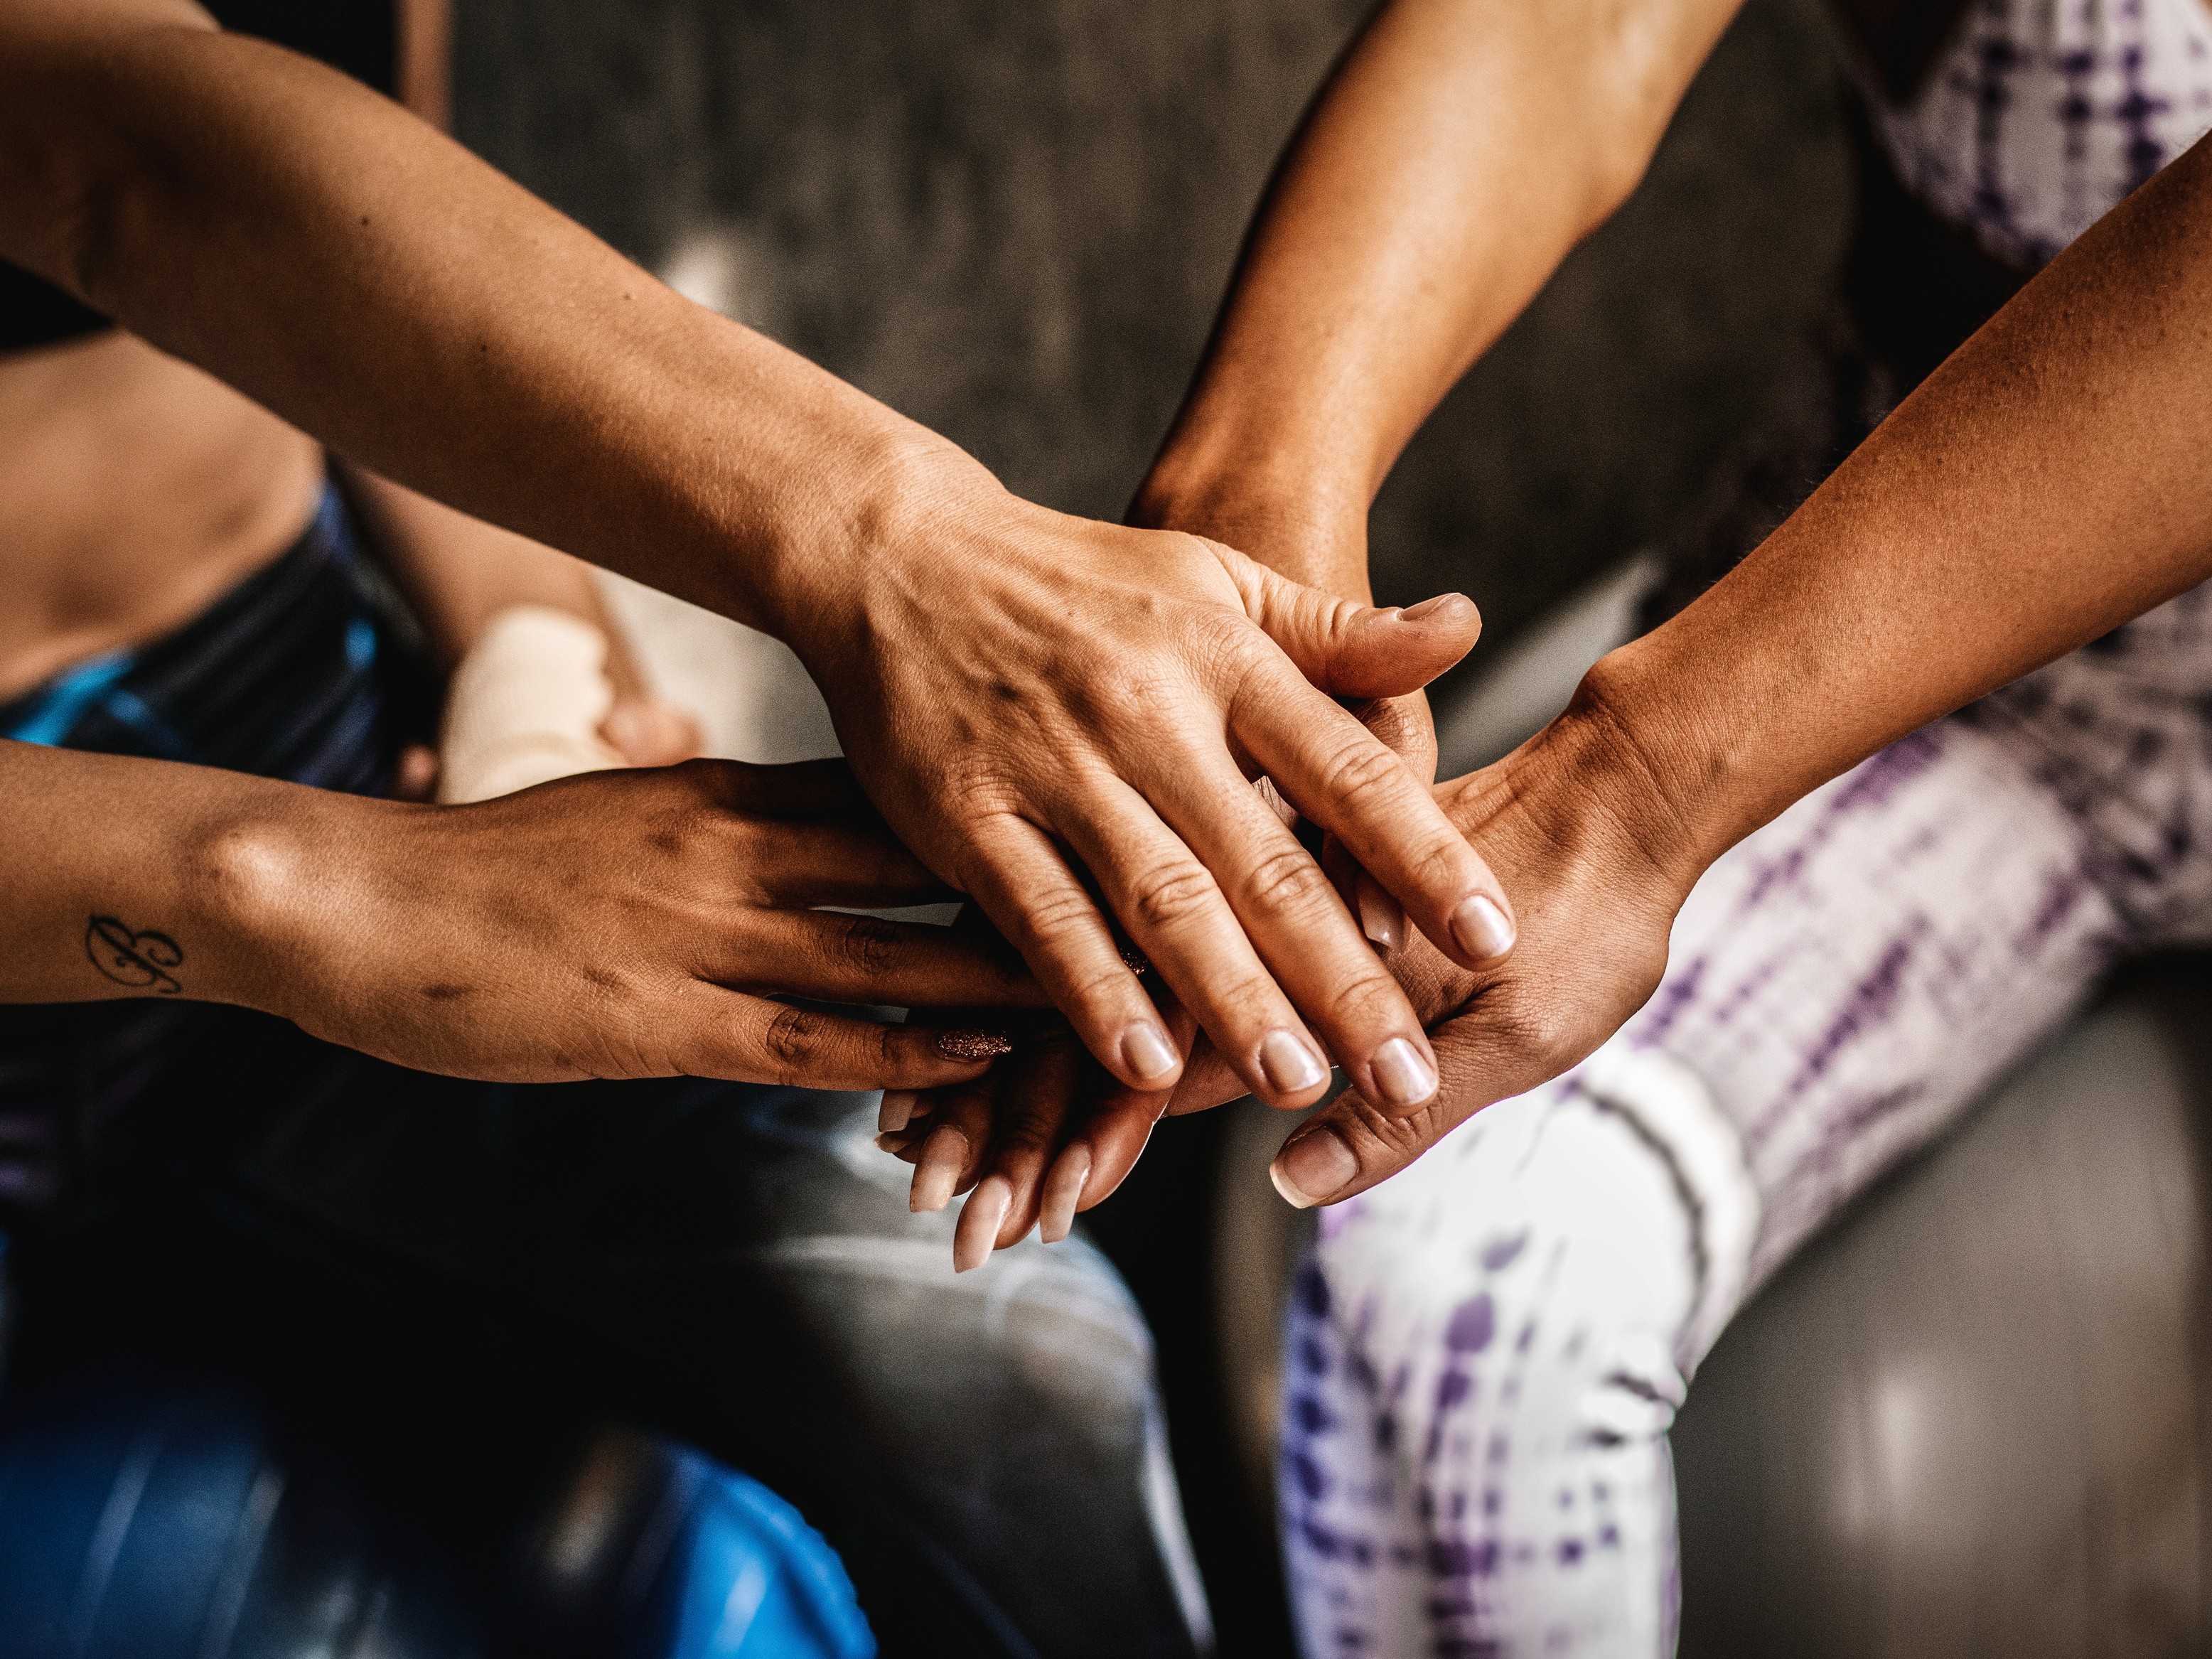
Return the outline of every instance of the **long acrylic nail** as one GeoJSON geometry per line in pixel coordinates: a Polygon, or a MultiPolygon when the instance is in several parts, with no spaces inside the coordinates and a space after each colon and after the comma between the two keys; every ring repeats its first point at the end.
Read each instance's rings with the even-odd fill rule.
{"type": "Polygon", "coordinates": [[[1455,938],[1463,951],[1478,960],[1501,957],[1511,949],[1516,939],[1515,930],[1498,905],[1486,896],[1477,894],[1464,900],[1450,915],[1450,927],[1455,938]]]}
{"type": "Polygon", "coordinates": [[[968,1135],[955,1125],[939,1125],[926,1143],[910,1189],[910,1210],[915,1213],[942,1211],[951,1200],[969,1160],[970,1149],[968,1135]]]}
{"type": "Polygon", "coordinates": [[[1061,1242],[1069,1236],[1093,1164],[1089,1146],[1079,1142],[1066,1148],[1056,1161],[1048,1176],[1041,1200],[1040,1237],[1048,1243],[1061,1242]]]}
{"type": "Polygon", "coordinates": [[[1356,881],[1355,890],[1363,933],[1370,942],[1386,951],[1401,949],[1405,940],[1405,915],[1401,904],[1370,877],[1362,872],[1356,881]]]}
{"type": "Polygon", "coordinates": [[[1423,1103],[1435,1094],[1438,1083],[1437,1073],[1429,1060],[1410,1040],[1403,1036],[1391,1038],[1376,1049],[1369,1066],[1376,1089],[1386,1106],[1406,1110],[1423,1103]]]}
{"type": "Polygon", "coordinates": [[[1358,1161],[1347,1146],[1330,1130],[1316,1128],[1286,1145],[1269,1167],[1270,1179],[1280,1196],[1296,1208],[1313,1207],[1348,1184],[1358,1175],[1358,1161]]]}
{"type": "Polygon", "coordinates": [[[953,1260],[957,1272],[964,1272],[981,1266],[990,1258],[1011,1205],[1012,1192],[1011,1183],[1003,1176],[993,1175],[981,1181],[965,1201],[957,1226],[953,1260]]]}
{"type": "Polygon", "coordinates": [[[939,1032],[934,1043],[939,1053],[948,1059],[968,1062],[996,1059],[1011,1053],[1013,1046],[1009,1037],[1002,1033],[969,1029],[956,1029],[939,1032]]]}
{"type": "Polygon", "coordinates": [[[1291,1030],[1279,1029],[1263,1036],[1259,1046],[1260,1066],[1267,1082],[1278,1093],[1300,1094],[1327,1081],[1328,1067],[1304,1039],[1291,1030]]]}
{"type": "Polygon", "coordinates": [[[1150,1021],[1137,1021],[1126,1029],[1121,1042],[1121,1052],[1124,1061],[1141,1083],[1164,1079],[1180,1064],[1180,1057],[1165,1031],[1150,1021]]]}
{"type": "Polygon", "coordinates": [[[894,1133],[905,1128],[914,1115],[918,1097],[915,1091],[887,1090],[883,1094],[879,1106],[878,1134],[894,1133]]]}

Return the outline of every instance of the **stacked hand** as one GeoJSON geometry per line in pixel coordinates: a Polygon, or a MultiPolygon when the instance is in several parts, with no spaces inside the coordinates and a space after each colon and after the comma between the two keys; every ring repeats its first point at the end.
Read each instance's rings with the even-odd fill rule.
{"type": "Polygon", "coordinates": [[[1451,961],[1470,969],[1510,949],[1514,922],[1504,890],[1431,798],[1426,782],[1328,693],[1370,699],[1410,693],[1464,655],[1480,625],[1472,604],[1454,595],[1402,611],[1332,600],[1204,538],[1085,522],[1017,501],[965,461],[949,464],[941,495],[894,528],[899,545],[974,544],[959,558],[821,563],[791,576],[801,591],[775,621],[823,687],[853,766],[896,832],[946,882],[972,897],[1029,963],[1084,1048],[1123,1086],[1158,1093],[1176,1085],[1192,1030],[1203,1030],[1243,1090],[1287,1108],[1321,1098],[1333,1054],[1370,1096],[1407,1110],[1434,1095],[1434,1058],[1419,1018],[1310,851],[1249,781],[1264,774],[1275,796],[1336,839],[1451,961]],[[1146,983],[1123,962],[1124,939],[1152,965],[1146,983]],[[1172,1030],[1162,1011],[1170,1002],[1188,1022],[1172,1030]]]}
{"type": "MultiPolygon", "coordinates": [[[[1443,1081],[1436,1098],[1407,1111],[1355,1085],[1306,1123],[1285,1146],[1271,1171],[1285,1198],[1300,1205],[1332,1203],[1362,1191],[1404,1167],[1474,1112],[1560,1073],[1591,1051],[1650,995],[1665,966],[1667,933],[1698,871],[1668,853],[1678,842],[1633,749],[1600,699],[1588,694],[1540,736],[1495,766],[1437,787],[1437,805],[1484,854],[1517,900],[1521,939],[1509,957],[1477,969],[1460,967],[1416,932],[1376,953],[1428,1024],[1443,1081]]],[[[972,1188],[955,1246],[957,1264],[970,1267],[1040,1224],[1048,1241],[1065,1236],[1075,1212],[1101,1201],[1128,1172],[1159,1116],[1204,1109],[1245,1092],[1235,1073],[1201,1048],[1175,1089],[1139,1092],[1085,1066],[1073,1042],[1050,1036],[1028,1040],[987,1076],[937,1092],[886,1094],[885,1146],[915,1164],[915,1207],[936,1208],[972,1188]]],[[[1168,1017],[1188,1030],[1188,1016],[1171,1007],[1168,1017]]]]}

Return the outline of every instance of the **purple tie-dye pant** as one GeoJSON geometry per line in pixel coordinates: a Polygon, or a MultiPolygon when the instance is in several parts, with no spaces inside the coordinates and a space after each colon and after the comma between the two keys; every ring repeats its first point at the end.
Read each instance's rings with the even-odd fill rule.
{"type": "Polygon", "coordinates": [[[2116,959],[2160,947],[2212,941],[2212,595],[2202,588],[1885,751],[1813,794],[1717,863],[1684,907],[1659,991],[1610,1042],[1565,1079],[1477,1115],[1398,1178],[1328,1213],[1294,1293],[1285,1363],[1281,1516],[1301,1639],[1307,1655],[1572,1656],[1645,1659],[1673,1651],[1677,1592],[1668,1427],[1692,1372],[1741,1302],[1855,1193],[1950,1124],[2083,1000],[2116,959]]]}

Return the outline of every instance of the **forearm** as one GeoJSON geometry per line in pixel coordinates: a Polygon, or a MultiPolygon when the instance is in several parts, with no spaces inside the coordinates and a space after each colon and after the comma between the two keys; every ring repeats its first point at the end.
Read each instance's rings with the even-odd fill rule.
{"type": "Polygon", "coordinates": [[[1672,623],[1601,663],[1589,686],[1658,772],[1697,867],[1811,788],[1905,732],[2087,641],[2211,575],[2212,572],[2212,145],[2201,143],[2076,242],[1929,380],[1759,550],[1672,623]]]}
{"type": "Polygon", "coordinates": [[[9,872],[0,918],[0,1002],[43,1002],[156,997],[255,1003],[258,991],[283,976],[248,920],[264,893],[261,853],[276,845],[275,831],[313,803],[312,791],[222,771],[0,741],[0,866],[9,872]]]}
{"type": "Polygon", "coordinates": [[[252,40],[213,32],[173,0],[115,0],[94,15],[45,0],[0,4],[0,251],[64,284],[157,344],[210,368],[346,454],[456,507],[779,632],[794,573],[817,571],[879,532],[902,464],[941,442],[774,343],[688,302],[398,106],[323,67],[252,40]]]}
{"type": "Polygon", "coordinates": [[[1338,69],[1288,152],[1261,211],[1196,384],[1137,503],[1138,521],[1201,531],[1273,562],[1286,574],[1351,597],[1366,596],[1364,526],[1370,501],[1407,441],[1446,392],[1532,298],[1571,247],[1617,206],[1640,177],[1680,95],[1734,8],[1734,0],[1658,0],[1628,9],[1590,0],[1398,0],[1377,14],[1338,69]]]}

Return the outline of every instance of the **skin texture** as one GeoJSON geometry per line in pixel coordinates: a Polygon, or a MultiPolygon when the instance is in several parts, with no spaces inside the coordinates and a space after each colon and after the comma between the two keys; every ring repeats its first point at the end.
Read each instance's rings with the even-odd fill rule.
{"type": "Polygon", "coordinates": [[[1026,958],[1090,1051],[1127,1084],[1172,1082],[1182,1063],[1150,996],[1119,959],[1117,932],[1135,941],[1250,1087],[1283,1105],[1310,1103],[1323,1088],[1322,1044],[1377,1087],[1376,1054],[1412,1053],[1415,1085],[1431,1074],[1421,1024],[1312,857],[1244,784],[1259,770],[1307,817],[1333,831],[1440,949],[1469,966],[1510,943],[1510,901],[1406,765],[1316,686],[1355,698],[1409,694],[1471,647],[1480,619],[1459,598],[1424,613],[1378,612],[1288,581],[1213,540],[1076,520],[1016,500],[968,456],[758,335],[693,306],[387,101],[290,53],[216,31],[185,0],[0,0],[0,248],[367,467],[479,518],[690,598],[785,638],[823,686],[853,768],[895,830],[943,882],[973,896],[1026,958]]]}
{"type": "MultiPolygon", "coordinates": [[[[1338,1202],[1400,1170],[1474,1111],[1559,1074],[1608,1036],[1656,985],[1674,915],[1698,877],[1723,851],[1803,794],[1893,740],[2212,576],[2212,143],[2200,143],[2079,240],[1939,370],[1758,551],[1670,623],[1600,661],[1566,714],[1512,757],[1437,790],[1438,801],[1516,894],[1522,932],[1513,956],[1492,969],[1465,971],[1413,942],[1385,956],[1431,1025],[1443,1083],[1435,1101],[1401,1113],[1355,1087],[1300,1130],[1273,1167],[1291,1202],[1338,1202]]],[[[1420,0],[1382,12],[1309,124],[1275,188],[1207,366],[1139,508],[1173,522],[1181,501],[1204,523],[1280,529],[1286,562],[1347,557],[1342,492],[1361,504],[1412,427],[1583,228],[1543,192],[1492,214],[1486,168],[1513,176],[1494,139],[1565,97],[1627,33],[1591,34],[1575,64],[1513,56],[1486,67],[1491,41],[1474,22],[1455,34],[1444,9],[1420,0]],[[1309,498],[1235,462],[1238,431],[1273,433],[1317,478],[1309,498]],[[1504,111],[1457,128],[1458,147],[1420,139],[1457,89],[1491,76],[1504,111]],[[1427,58],[1392,58],[1390,39],[1422,40],[1427,58]],[[1194,451],[1229,470],[1212,481],[1194,451]],[[1394,71],[1363,74],[1377,53],[1394,71]]],[[[1162,1111],[1199,1109],[1235,1095],[1234,1081],[1199,1057],[1176,1091],[1140,1097],[1100,1082],[998,1103],[1011,1177],[1001,1245],[1040,1212],[1036,1190],[1066,1180],[1047,1154],[1089,1167],[1083,1206],[1109,1193],[1162,1111]]],[[[1697,46],[1609,69],[1664,94],[1656,105],[1626,97],[1630,155],[1646,155],[1662,118],[1724,14],[1653,7],[1646,35],[1697,46]]],[[[1590,202],[1572,136],[1615,106],[1597,101],[1548,135],[1568,147],[1559,194],[1590,202]]],[[[939,1103],[902,1100],[904,1145],[925,1139],[939,1103]]],[[[1624,154],[1618,132],[1591,143],[1592,155],[1624,154]]],[[[989,1151],[974,1158],[975,1179],[999,1170],[989,1151]]]]}
{"type": "Polygon", "coordinates": [[[942,899],[945,890],[885,833],[840,763],[758,768],[723,762],[586,775],[473,806],[435,808],[337,794],[195,767],[0,743],[0,781],[22,842],[40,849],[38,872],[0,914],[0,999],[17,1002],[168,996],[240,1004],[285,1017],[314,1035],[420,1069],[514,1082],[688,1074],[836,1088],[947,1084],[979,1074],[997,1043],[938,1046],[941,1025],[887,1026],[808,1012],[766,999],[1036,1007],[1042,995],[1007,952],[931,929],[811,910],[813,905],[887,907],[942,899]],[[118,797],[134,803],[127,821],[100,839],[82,836],[79,827],[118,797]]]}

